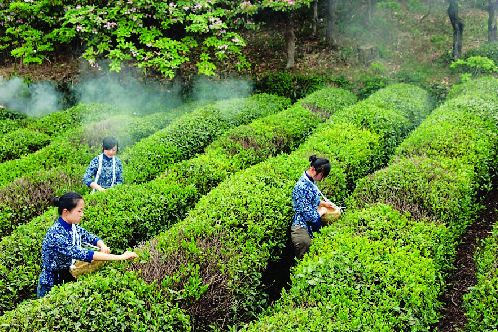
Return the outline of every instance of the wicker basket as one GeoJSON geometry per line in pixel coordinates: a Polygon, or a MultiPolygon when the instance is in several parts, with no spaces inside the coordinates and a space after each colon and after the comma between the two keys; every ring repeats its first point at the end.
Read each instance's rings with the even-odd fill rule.
{"type": "Polygon", "coordinates": [[[82,261],[77,260],[74,265],[70,267],[70,272],[73,276],[73,277],[77,278],[82,275],[85,274],[93,272],[99,269],[106,262],[104,261],[93,261],[90,263],[82,261]]]}
{"type": "Polygon", "coordinates": [[[331,207],[324,207],[328,210],[327,211],[326,213],[322,215],[321,220],[323,224],[328,225],[332,224],[332,223],[340,218],[341,214],[341,209],[337,208],[338,209],[331,207]]]}

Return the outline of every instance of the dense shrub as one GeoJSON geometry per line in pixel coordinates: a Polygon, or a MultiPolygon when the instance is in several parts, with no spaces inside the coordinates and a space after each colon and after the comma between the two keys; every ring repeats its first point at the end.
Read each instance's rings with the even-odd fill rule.
{"type": "Polygon", "coordinates": [[[52,137],[62,134],[83,124],[83,122],[89,122],[103,119],[112,115],[108,108],[95,105],[88,107],[88,105],[78,105],[69,109],[49,114],[38,119],[32,119],[26,124],[26,128],[16,130],[0,137],[0,162],[21,157],[22,156],[36,151],[44,146],[48,145],[52,137]]]}
{"type": "Polygon", "coordinates": [[[256,90],[258,91],[287,97],[294,101],[295,101],[323,87],[327,83],[324,77],[311,75],[297,74],[285,71],[287,72],[268,73],[256,80],[256,90]]]}
{"type": "Polygon", "coordinates": [[[233,99],[220,101],[208,106],[203,107],[174,121],[171,125],[140,142],[121,157],[129,170],[126,176],[128,182],[138,183],[149,181],[165,170],[168,165],[200,152],[210,143],[224,132],[231,128],[248,122],[256,118],[277,112],[288,106],[289,100],[280,97],[264,94],[260,94],[244,99],[233,99]]]}
{"type": "Polygon", "coordinates": [[[493,42],[495,43],[486,43],[482,44],[479,48],[475,49],[472,49],[466,52],[464,57],[465,59],[471,57],[477,56],[486,57],[494,61],[495,64],[498,64],[498,42],[493,42]]]}
{"type": "Polygon", "coordinates": [[[86,187],[82,182],[82,175],[85,170],[85,166],[73,165],[61,166],[45,171],[36,172],[29,176],[19,178],[8,185],[0,188],[0,237],[10,234],[17,226],[30,220],[34,217],[45,212],[50,205],[50,197],[59,196],[68,191],[85,192],[86,187]]]}
{"type": "Polygon", "coordinates": [[[11,120],[19,120],[26,119],[27,117],[25,114],[11,110],[4,108],[0,105],[0,120],[10,119],[11,120]]]}
{"type": "Polygon", "coordinates": [[[496,314],[498,311],[498,299],[497,295],[498,285],[498,223],[495,223],[492,234],[481,243],[475,255],[476,269],[476,276],[477,282],[464,297],[464,304],[466,312],[467,324],[464,330],[473,332],[482,331],[493,331],[498,329],[498,317],[496,314]]]}
{"type": "Polygon", "coordinates": [[[390,166],[361,180],[348,202],[349,211],[341,221],[322,230],[314,240],[311,251],[295,268],[292,275],[292,286],[272,308],[255,323],[247,327],[248,331],[290,330],[296,327],[296,321],[289,319],[288,314],[299,322],[299,328],[304,330],[319,326],[327,330],[395,330],[428,331],[439,319],[439,299],[444,287],[444,276],[452,265],[457,243],[462,231],[475,217],[479,207],[479,194],[483,188],[489,188],[490,174],[497,161],[498,144],[497,129],[492,113],[496,111],[496,105],[488,105],[471,93],[450,101],[431,114],[400,146],[390,166]],[[466,113],[470,128],[465,128],[459,136],[456,128],[466,113]],[[313,320],[299,315],[316,314],[313,320]]]}
{"type": "MultiPolygon", "coordinates": [[[[298,151],[290,156],[276,157],[234,175],[202,199],[186,220],[157,238],[157,247],[161,252],[160,262],[176,273],[164,277],[161,283],[167,294],[180,301],[195,317],[196,324],[210,324],[229,315],[232,320],[240,317],[232,316],[232,310],[241,311],[240,316],[247,317],[265,305],[265,296],[262,292],[261,275],[270,260],[271,254],[277,252],[285,241],[285,229],[291,214],[289,193],[297,177],[308,164],[307,157],[313,152],[329,156],[333,164],[332,174],[322,190],[331,198],[338,201],[345,198],[347,178],[361,176],[352,172],[370,172],[372,165],[377,165],[378,155],[384,153],[382,138],[388,132],[383,121],[357,121],[361,126],[347,122],[345,114],[335,122],[333,114],[328,124],[307,141],[298,151]],[[202,307],[209,311],[200,312],[195,310],[202,307]],[[173,292],[167,291],[168,285],[173,292]]],[[[36,279],[36,272],[26,265],[22,267],[22,278],[15,267],[22,261],[34,261],[32,250],[19,248],[20,255],[5,257],[10,262],[0,268],[7,275],[3,283],[11,285],[6,289],[16,291],[16,295],[4,293],[3,304],[25,297],[34,284],[29,285],[29,277],[36,279]]],[[[42,236],[44,227],[52,217],[47,215],[39,218],[28,225],[19,227],[13,235],[3,239],[0,245],[2,252],[11,252],[7,248],[17,243],[28,243],[42,236]]],[[[150,211],[135,204],[128,209],[138,215],[157,214],[156,210],[150,211]]],[[[143,271],[154,271],[146,262],[135,266],[143,271]]],[[[140,222],[128,220],[140,228],[140,222]]],[[[147,192],[137,192],[136,199],[147,192]]],[[[384,118],[393,112],[385,110],[384,118]]],[[[162,201],[169,205],[168,196],[162,201]]],[[[356,111],[353,106],[350,111],[353,115],[356,111]]],[[[142,274],[146,280],[151,276],[142,274]]],[[[159,187],[158,180],[152,182],[159,187]]],[[[191,189],[180,186],[186,191],[191,189]]]]}
{"type": "MultiPolygon", "coordinates": [[[[173,181],[167,178],[142,185],[122,185],[105,192],[99,192],[94,195],[87,197],[87,207],[85,213],[88,222],[83,223],[84,227],[103,237],[111,247],[120,249],[146,239],[155,234],[170,221],[176,220],[184,217],[196,194],[194,185],[180,183],[175,176],[173,181]]],[[[0,257],[0,286],[3,294],[0,298],[0,311],[3,311],[23,299],[33,297],[40,268],[40,259],[39,248],[47,229],[53,222],[54,214],[51,210],[27,224],[19,227],[9,236],[3,237],[0,246],[5,256],[0,257]]],[[[243,118],[247,116],[255,117],[254,108],[260,108],[271,114],[268,104],[276,107],[275,112],[287,104],[287,100],[279,97],[275,98],[271,96],[254,96],[249,104],[242,100],[232,103],[235,118],[243,118]],[[244,115],[244,110],[251,114],[244,115]]],[[[229,110],[224,109],[217,114],[223,114],[226,120],[230,118],[229,110]]],[[[309,119],[314,119],[315,125],[319,123],[319,117],[311,115],[309,119]]],[[[355,97],[350,96],[344,96],[344,104],[348,98],[353,102],[355,97]]],[[[313,121],[309,121],[303,128],[311,128],[313,121]]],[[[178,123],[192,123],[184,120],[177,123],[176,128],[180,127],[178,123]]],[[[191,153],[187,151],[183,157],[187,158],[191,153]]],[[[181,120],[189,117],[180,117],[181,120]]],[[[201,112],[206,108],[200,108],[201,112]]]]}
{"type": "Polygon", "coordinates": [[[448,99],[456,97],[463,94],[477,96],[482,99],[493,101],[497,101],[498,97],[496,90],[498,79],[488,76],[489,77],[484,77],[473,80],[459,84],[454,85],[450,91],[448,95],[448,99]]]}
{"type": "Polygon", "coordinates": [[[18,158],[36,151],[50,142],[50,136],[40,132],[22,128],[8,133],[0,137],[0,162],[18,158]]]}
{"type": "MultiPolygon", "coordinates": [[[[148,262],[135,264],[134,268],[142,271],[142,277],[151,281],[158,281],[182,305],[193,318],[196,327],[202,328],[214,323],[221,325],[251,316],[267,305],[262,275],[269,263],[275,259],[286,241],[286,229],[292,214],[290,192],[298,176],[308,165],[307,157],[314,152],[328,157],[332,160],[331,174],[322,186],[322,190],[330,199],[339,202],[345,198],[351,178],[357,178],[378,166],[379,155],[386,153],[382,134],[388,132],[383,121],[366,121],[354,120],[361,125],[349,122],[347,116],[340,111],[331,116],[328,124],[315,133],[295,152],[288,156],[282,155],[235,174],[202,198],[187,218],[160,235],[142,249],[142,256],[148,258],[148,262]],[[153,273],[164,268],[171,272],[164,274],[153,273]]],[[[382,110],[384,119],[390,115],[399,118],[392,110],[382,110]]],[[[351,116],[357,112],[357,106],[348,108],[351,116]]],[[[398,129],[404,126],[395,126],[392,131],[398,129]]],[[[390,133],[395,137],[399,133],[390,133]]]]}
{"type": "Polygon", "coordinates": [[[437,314],[434,310],[428,315],[421,314],[420,307],[437,305],[439,285],[437,272],[432,256],[445,253],[444,241],[446,234],[443,226],[425,222],[417,222],[386,205],[376,205],[366,209],[349,213],[333,227],[325,227],[314,241],[310,251],[306,258],[295,267],[291,278],[292,288],[284,292],[280,301],[256,322],[246,329],[250,331],[316,331],[352,331],[356,330],[371,331],[388,331],[399,330],[420,331],[427,330],[423,320],[437,320],[437,314]],[[428,280],[421,284],[420,280],[428,280]]]}
{"type": "Polygon", "coordinates": [[[84,125],[73,128],[54,138],[49,145],[31,154],[18,159],[5,162],[0,164],[0,186],[4,186],[16,179],[35,171],[46,170],[64,164],[87,164],[101,149],[102,137],[109,136],[116,136],[122,148],[128,144],[136,142],[136,138],[142,138],[162,128],[181,115],[192,109],[188,104],[173,111],[169,110],[157,115],[148,122],[149,116],[146,116],[145,127],[139,115],[135,116],[129,115],[119,115],[118,110],[107,105],[83,105],[77,106],[80,114],[89,114],[91,120],[96,119],[99,121],[86,123],[84,125]]]}
{"type": "Polygon", "coordinates": [[[13,311],[0,318],[0,330],[16,331],[59,331],[63,330],[98,331],[191,331],[188,316],[175,306],[165,301],[155,285],[146,283],[133,273],[125,273],[118,278],[111,275],[106,278],[97,276],[91,279],[81,281],[81,285],[69,284],[54,296],[36,301],[28,301],[13,311]]]}
{"type": "Polygon", "coordinates": [[[0,135],[13,131],[22,127],[24,127],[23,121],[19,120],[7,119],[0,119],[0,135]]]}
{"type": "MultiPolygon", "coordinates": [[[[70,163],[46,170],[41,170],[32,174],[26,175],[0,188],[0,234],[5,235],[18,225],[28,221],[45,211],[49,205],[50,199],[54,194],[60,194],[68,190],[72,190],[84,193],[89,189],[82,182],[82,176],[90,159],[74,163],[70,163]]],[[[188,110],[191,106],[184,106],[176,109],[144,116],[134,116],[124,115],[111,117],[105,120],[88,124],[80,137],[84,144],[95,147],[100,147],[104,135],[112,135],[118,138],[120,149],[125,151],[129,146],[163,128],[174,119],[188,110]]],[[[73,152],[78,153],[80,147],[76,144],[73,152]]]]}
{"type": "Polygon", "coordinates": [[[92,105],[80,104],[68,109],[51,113],[40,118],[34,120],[27,125],[27,128],[42,132],[50,136],[56,136],[81,125],[85,121],[97,121],[112,115],[116,111],[105,106],[96,104],[92,105]]]}

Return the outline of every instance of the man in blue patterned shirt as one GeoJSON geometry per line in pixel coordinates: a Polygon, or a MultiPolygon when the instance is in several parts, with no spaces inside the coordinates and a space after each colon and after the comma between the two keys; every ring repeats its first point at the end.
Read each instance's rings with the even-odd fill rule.
{"type": "Polygon", "coordinates": [[[78,225],[83,215],[84,203],[82,196],[74,192],[69,192],[60,197],[55,197],[52,201],[53,205],[58,207],[59,217],[54,224],[49,229],[46,234],[42,244],[42,270],[39,279],[37,291],[37,296],[42,297],[46,295],[54,285],[59,285],[74,279],[70,272],[70,267],[74,264],[74,260],[80,260],[88,262],[95,260],[102,261],[132,259],[138,256],[133,252],[126,252],[121,255],[110,254],[110,249],[105,245],[103,241],[96,236],[88,232],[78,225]],[[88,250],[81,246],[85,243],[98,247],[99,251],[88,250]]]}
{"type": "Polygon", "coordinates": [[[103,152],[99,155],[92,159],[83,177],[83,182],[94,191],[102,191],[112,187],[115,185],[123,183],[123,169],[121,160],[116,155],[118,151],[118,141],[113,137],[105,137],[103,141],[102,148],[103,152]]]}
{"type": "Polygon", "coordinates": [[[335,206],[330,202],[320,200],[321,193],[315,183],[326,178],[330,172],[331,166],[328,159],[318,158],[314,155],[309,157],[310,167],[304,173],[296,183],[293,189],[292,196],[293,208],[295,212],[291,226],[291,238],[294,247],[295,255],[300,260],[311,246],[311,240],[313,236],[313,232],[319,230],[321,226],[321,216],[327,211],[326,208],[335,206]]]}

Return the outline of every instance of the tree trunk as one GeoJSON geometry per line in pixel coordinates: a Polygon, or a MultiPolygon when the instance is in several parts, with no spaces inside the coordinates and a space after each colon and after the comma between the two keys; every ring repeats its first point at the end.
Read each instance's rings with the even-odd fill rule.
{"type": "Polygon", "coordinates": [[[432,0],[430,0],[428,6],[429,6],[428,9],[427,13],[424,15],[422,17],[419,21],[419,24],[423,22],[431,13],[433,6],[434,1],[432,0]]]}
{"type": "Polygon", "coordinates": [[[378,0],[368,0],[368,11],[367,20],[367,24],[370,24],[374,15],[376,7],[377,1],[378,0]]]}
{"type": "Polygon", "coordinates": [[[498,0],[488,0],[488,15],[489,13],[488,22],[488,42],[495,42],[498,40],[497,37],[497,20],[496,11],[498,8],[498,0]]]}
{"type": "Polygon", "coordinates": [[[295,49],[296,39],[294,31],[294,16],[292,13],[288,13],[287,16],[287,21],[285,33],[285,39],[287,51],[287,61],[286,68],[289,69],[294,67],[295,63],[295,49]]]}
{"type": "Polygon", "coordinates": [[[317,37],[318,23],[318,0],[314,0],[313,7],[313,18],[312,23],[313,37],[317,37]]]}
{"type": "Polygon", "coordinates": [[[453,29],[453,49],[452,53],[454,59],[458,59],[462,54],[462,44],[464,25],[463,21],[459,18],[458,13],[458,0],[449,0],[448,15],[450,19],[453,29]]]}
{"type": "Polygon", "coordinates": [[[327,21],[326,39],[327,45],[331,48],[332,48],[336,47],[335,34],[334,30],[335,22],[336,0],[328,0],[327,21]]]}

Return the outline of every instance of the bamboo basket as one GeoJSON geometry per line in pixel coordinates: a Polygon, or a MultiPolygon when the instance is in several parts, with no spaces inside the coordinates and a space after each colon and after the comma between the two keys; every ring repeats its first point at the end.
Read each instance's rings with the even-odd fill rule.
{"type": "Polygon", "coordinates": [[[322,215],[321,220],[323,224],[328,225],[332,224],[332,223],[340,218],[341,214],[341,210],[340,208],[328,207],[323,207],[327,209],[327,211],[326,213],[322,215]]]}

